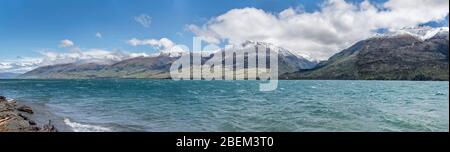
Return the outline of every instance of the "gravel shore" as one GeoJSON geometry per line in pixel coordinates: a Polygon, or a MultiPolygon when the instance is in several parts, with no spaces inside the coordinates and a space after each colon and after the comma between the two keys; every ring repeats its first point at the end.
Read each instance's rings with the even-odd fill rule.
{"type": "Polygon", "coordinates": [[[55,132],[59,131],[54,127],[50,119],[47,124],[37,124],[36,121],[29,119],[34,113],[33,109],[29,106],[18,103],[17,101],[11,100],[8,101],[6,97],[0,95],[0,132],[55,132]]]}

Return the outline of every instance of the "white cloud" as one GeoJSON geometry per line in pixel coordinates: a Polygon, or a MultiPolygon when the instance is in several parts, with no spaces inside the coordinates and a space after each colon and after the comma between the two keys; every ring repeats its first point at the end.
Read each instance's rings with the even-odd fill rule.
{"type": "Polygon", "coordinates": [[[98,31],[95,35],[95,37],[100,38],[100,39],[103,38],[102,34],[99,32],[98,31]]]}
{"type": "Polygon", "coordinates": [[[152,18],[148,15],[146,14],[142,14],[139,16],[134,17],[134,20],[139,23],[144,27],[146,28],[150,27],[151,21],[152,18]]]}
{"type": "Polygon", "coordinates": [[[375,30],[382,28],[391,29],[398,29],[404,27],[413,26],[432,21],[438,21],[444,19],[449,11],[449,0],[419,0],[412,2],[409,0],[390,0],[382,4],[378,5],[373,4],[366,0],[360,3],[350,3],[343,0],[329,0],[322,4],[320,10],[313,12],[305,12],[300,9],[289,8],[277,13],[271,13],[260,9],[252,8],[233,9],[219,16],[213,18],[205,24],[200,26],[194,25],[187,25],[187,29],[210,43],[214,43],[227,42],[231,44],[239,44],[248,40],[269,42],[294,51],[300,54],[305,54],[317,59],[322,60],[326,59],[335,53],[353,44],[358,41],[369,37],[373,35],[375,30]]]}
{"type": "Polygon", "coordinates": [[[158,40],[156,39],[144,39],[142,40],[134,38],[132,39],[130,39],[127,43],[133,46],[147,45],[152,47],[158,49],[159,53],[171,56],[178,56],[184,53],[188,52],[189,48],[185,48],[185,46],[177,45],[169,39],[167,38],[162,38],[158,40]]]}
{"type": "Polygon", "coordinates": [[[105,64],[114,62],[119,61],[127,57],[127,55],[118,51],[111,51],[99,49],[91,49],[83,50],[79,48],[73,48],[70,52],[66,53],[62,53],[50,51],[42,51],[41,54],[43,55],[42,62],[39,64],[44,65],[61,64],[79,62],[90,62],[105,63],[105,64]]]}
{"type": "Polygon", "coordinates": [[[175,47],[175,43],[170,40],[171,39],[166,38],[162,38],[158,40],[156,39],[144,39],[142,40],[134,38],[132,39],[130,39],[127,43],[133,46],[146,45],[154,47],[158,49],[164,50],[172,48],[174,45],[175,47]]]}
{"type": "Polygon", "coordinates": [[[61,48],[69,47],[74,46],[74,42],[70,40],[66,39],[65,40],[61,40],[59,46],[61,48]]]}

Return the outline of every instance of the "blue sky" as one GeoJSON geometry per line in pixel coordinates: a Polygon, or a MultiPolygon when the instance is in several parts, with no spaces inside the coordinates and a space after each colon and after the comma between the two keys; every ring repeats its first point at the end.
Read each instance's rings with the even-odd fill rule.
{"type": "MultiPolygon", "coordinates": [[[[295,17],[306,19],[315,12],[322,14],[320,18],[332,24],[341,17],[345,17],[345,13],[333,19],[330,12],[322,11],[329,9],[337,12],[341,9],[345,9],[342,4],[360,6],[364,0],[239,0],[126,0],[6,0],[0,0],[0,61],[13,60],[23,57],[40,57],[42,51],[50,51],[60,53],[70,52],[75,47],[85,50],[90,49],[117,50],[129,52],[143,52],[150,53],[159,51],[147,45],[132,46],[126,42],[133,38],[142,39],[156,39],[167,38],[177,44],[184,44],[191,47],[193,35],[206,37],[205,33],[215,33],[218,39],[226,39],[230,41],[253,38],[256,40],[277,42],[288,37],[276,37],[266,36],[270,32],[259,31],[262,36],[248,35],[236,38],[220,32],[220,28],[228,28],[218,22],[207,22],[219,16],[230,16],[235,14],[227,12],[234,9],[240,9],[236,14],[245,13],[241,16],[249,15],[264,15],[275,16],[277,24],[285,24],[285,20],[281,16],[282,12],[292,7],[295,17]],[[135,18],[141,15],[145,15],[151,17],[151,23],[146,27],[137,22],[135,18]],[[62,48],[58,47],[61,41],[66,39],[74,42],[74,46],[62,48]],[[197,33],[187,29],[188,25],[194,25],[199,28],[208,27],[197,33]],[[96,33],[100,33],[102,38],[96,37],[96,33]],[[325,7],[324,5],[328,2],[333,2],[325,7]],[[257,10],[263,10],[262,14],[257,10]],[[247,10],[243,8],[252,8],[247,10]]],[[[334,50],[327,53],[307,52],[314,56],[324,58],[355,41],[365,37],[378,28],[391,28],[393,24],[383,25],[380,21],[373,24],[373,29],[369,29],[363,36],[350,38],[337,44],[322,43],[327,47],[320,48],[316,50],[334,50]]],[[[441,26],[448,26],[448,5],[446,9],[436,13],[430,13],[430,20],[436,20],[436,15],[440,17],[447,12],[446,19],[426,25],[441,26]]],[[[312,46],[304,48],[286,42],[279,45],[296,50],[316,49],[312,46]]],[[[377,7],[387,2],[387,0],[371,0],[370,4],[377,7]]],[[[406,20],[404,25],[408,26],[422,24],[419,20],[406,20]]],[[[301,24],[295,24],[293,30],[302,30],[301,24]]],[[[397,3],[393,3],[393,9],[404,10],[409,8],[397,8],[397,3]]],[[[338,35],[337,38],[347,38],[351,33],[347,35],[338,35]]],[[[426,9],[438,6],[431,5],[423,7],[426,9]]],[[[271,26],[258,28],[270,30],[271,26]]],[[[359,12],[357,9],[347,13],[359,12]]],[[[333,29],[340,33],[342,29],[333,29]]],[[[228,23],[229,17],[223,23],[228,23]]],[[[380,12],[386,8],[379,8],[380,12]]],[[[361,14],[354,18],[361,18],[361,14]]],[[[306,38],[305,43],[311,41],[306,38]]],[[[416,4],[420,7],[425,4],[416,4]]],[[[441,2],[443,0],[432,0],[441,2]]],[[[273,35],[280,35],[278,32],[273,35]]],[[[325,35],[320,37],[329,37],[325,35]]]]}
{"type": "Polygon", "coordinates": [[[196,0],[192,1],[182,0],[133,0],[129,1],[119,0],[8,0],[1,0],[0,5],[0,58],[14,58],[18,56],[30,56],[39,55],[38,51],[44,49],[57,49],[58,42],[62,39],[69,39],[75,42],[77,46],[84,48],[120,49],[129,50],[151,50],[153,49],[145,46],[139,47],[132,47],[124,43],[131,38],[154,38],[167,37],[178,43],[189,44],[192,40],[192,33],[185,31],[185,24],[200,24],[205,22],[212,17],[219,15],[233,8],[252,7],[261,8],[268,11],[278,12],[289,7],[303,6],[306,10],[311,11],[316,9],[320,1],[306,1],[288,0],[284,1],[274,0],[238,0],[231,2],[228,0],[196,0]],[[152,17],[150,28],[144,28],[138,23],[134,21],[134,17],[142,14],[147,14],[152,17]],[[94,36],[97,32],[101,33],[103,38],[99,39],[94,36]]]}

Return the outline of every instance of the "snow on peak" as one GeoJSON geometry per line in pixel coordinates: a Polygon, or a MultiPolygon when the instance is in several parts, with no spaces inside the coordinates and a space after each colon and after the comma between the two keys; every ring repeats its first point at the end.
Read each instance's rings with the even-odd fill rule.
{"type": "Polygon", "coordinates": [[[259,46],[266,48],[271,48],[269,49],[278,51],[278,53],[284,56],[295,56],[298,58],[302,58],[310,61],[314,61],[316,60],[307,55],[298,53],[295,53],[287,49],[283,48],[271,43],[263,42],[258,42],[248,40],[240,45],[244,48],[259,46]]]}
{"type": "Polygon", "coordinates": [[[440,33],[445,32],[449,33],[449,28],[447,27],[441,27],[435,28],[427,26],[419,26],[417,27],[408,27],[396,30],[389,30],[388,32],[380,34],[381,33],[378,33],[374,36],[375,38],[392,37],[403,35],[410,35],[415,37],[421,40],[426,40],[431,38],[440,33]]]}

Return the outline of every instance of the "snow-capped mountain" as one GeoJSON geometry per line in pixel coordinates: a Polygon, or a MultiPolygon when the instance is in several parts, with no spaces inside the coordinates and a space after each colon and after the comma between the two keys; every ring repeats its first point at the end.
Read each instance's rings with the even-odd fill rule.
{"type": "Polygon", "coordinates": [[[373,37],[376,38],[380,38],[393,37],[405,35],[409,35],[417,38],[418,39],[423,41],[431,38],[437,35],[445,34],[448,35],[449,29],[449,27],[441,27],[435,28],[427,26],[420,26],[416,27],[412,27],[404,28],[397,30],[389,30],[388,32],[380,34],[377,34],[373,37]]]}
{"type": "Polygon", "coordinates": [[[303,59],[315,62],[315,59],[314,59],[307,55],[303,54],[294,53],[289,50],[286,49],[278,46],[271,43],[263,42],[257,42],[248,40],[240,45],[244,48],[250,47],[261,46],[265,48],[269,48],[272,50],[278,50],[278,52],[280,55],[287,56],[295,56],[298,58],[303,58],[303,59]]]}
{"type": "MultiPolygon", "coordinates": [[[[241,44],[241,45],[230,47],[232,48],[228,48],[224,51],[231,51],[236,52],[243,51],[246,49],[252,49],[257,48],[262,49],[260,48],[265,48],[270,51],[270,55],[275,54],[278,56],[278,68],[279,74],[293,72],[304,69],[311,69],[319,62],[307,59],[307,57],[298,54],[292,53],[292,52],[288,50],[270,43],[260,42],[250,41],[246,41],[246,42],[241,44]]],[[[236,62],[236,64],[245,64],[240,62],[236,62]]],[[[225,58],[231,57],[233,56],[225,56],[225,58]]],[[[243,57],[238,57],[238,56],[235,58],[245,58],[243,57]]],[[[249,56],[253,54],[248,54],[248,56],[249,56]]]]}
{"type": "Polygon", "coordinates": [[[371,38],[357,42],[352,46],[330,57],[327,61],[321,62],[318,66],[311,70],[305,71],[300,71],[282,76],[282,78],[289,79],[326,79],[369,80],[444,80],[448,81],[449,77],[449,35],[448,28],[440,28],[421,27],[417,28],[407,28],[394,32],[389,32],[375,38],[371,38]]]}

